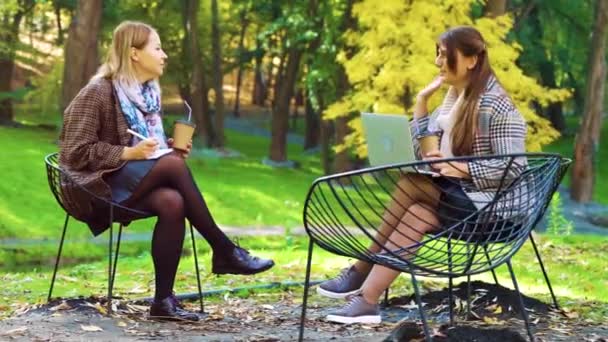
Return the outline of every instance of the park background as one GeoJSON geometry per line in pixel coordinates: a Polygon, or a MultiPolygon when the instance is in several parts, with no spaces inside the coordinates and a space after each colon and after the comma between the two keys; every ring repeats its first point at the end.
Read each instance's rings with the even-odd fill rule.
{"type": "MultiPolygon", "coordinates": [[[[203,256],[204,290],[224,289],[303,280],[307,239],[302,234],[302,209],[307,190],[316,177],[366,167],[366,152],[359,115],[363,111],[410,114],[415,94],[435,76],[435,43],[439,34],[453,25],[474,25],[487,40],[491,64],[528,122],[528,150],[556,152],[575,159],[539,230],[541,249],[557,292],[565,307],[582,319],[600,323],[608,321],[607,235],[608,217],[608,150],[599,138],[608,134],[605,120],[606,40],[608,29],[608,1],[604,0],[487,0],[402,1],[394,0],[175,0],[153,1],[127,0],[5,0],[0,6],[0,315],[6,318],[26,306],[44,302],[64,216],[48,189],[43,157],[57,150],[63,110],[94,73],[108,50],[113,28],[123,20],[141,20],[157,28],[169,60],[162,82],[165,129],[171,133],[173,120],[185,117],[184,100],[192,106],[197,129],[189,164],[217,222],[245,246],[263,256],[274,258],[279,266],[257,277],[215,277],[210,274],[210,254],[205,242],[197,244],[203,256]]],[[[55,295],[67,297],[104,293],[106,238],[93,239],[85,225],[71,221],[55,295]]],[[[115,292],[128,298],[150,296],[154,282],[148,242],[154,220],[143,220],[129,225],[121,250],[115,292]]],[[[527,245],[513,260],[525,293],[545,300],[549,298],[527,245]]],[[[350,261],[321,252],[313,260],[313,279],[323,279],[334,274],[350,261]]],[[[179,294],[196,291],[191,256],[186,248],[175,289],[179,294]]],[[[396,289],[403,294],[411,290],[407,277],[400,277],[396,289]]],[[[273,291],[290,293],[298,304],[301,288],[288,290],[278,285],[273,291]]],[[[246,298],[256,292],[245,289],[235,294],[246,298]]],[[[439,105],[442,95],[434,96],[432,106],[439,105]]],[[[500,278],[509,279],[506,270],[500,270],[500,278]]]]}

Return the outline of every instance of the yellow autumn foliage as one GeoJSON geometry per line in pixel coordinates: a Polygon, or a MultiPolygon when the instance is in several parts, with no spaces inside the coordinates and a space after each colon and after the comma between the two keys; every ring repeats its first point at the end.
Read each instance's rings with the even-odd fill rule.
{"type": "MultiPolygon", "coordinates": [[[[567,99],[572,93],[566,89],[551,89],[541,86],[535,79],[524,74],[515,63],[523,48],[515,42],[507,42],[506,37],[513,24],[512,16],[506,15],[496,18],[481,18],[474,21],[470,16],[473,0],[439,0],[417,1],[389,0],[364,0],[355,5],[353,12],[359,23],[359,30],[345,33],[346,43],[357,51],[349,60],[344,53],[338,56],[338,60],[344,66],[352,87],[351,92],[324,111],[324,117],[331,120],[354,112],[401,113],[411,115],[415,94],[427,84],[439,73],[435,63],[435,43],[440,34],[450,27],[461,25],[471,25],[481,32],[487,43],[490,62],[501,83],[506,89],[525,118],[528,125],[527,147],[529,151],[537,151],[558,137],[559,133],[552,127],[549,121],[535,114],[531,107],[532,101],[537,101],[542,105],[567,99]]],[[[336,146],[337,151],[353,147],[359,156],[365,157],[367,153],[360,119],[358,115],[349,124],[354,132],[346,137],[344,145],[336,146]]],[[[430,110],[441,103],[444,93],[434,95],[429,104],[430,110]]]]}

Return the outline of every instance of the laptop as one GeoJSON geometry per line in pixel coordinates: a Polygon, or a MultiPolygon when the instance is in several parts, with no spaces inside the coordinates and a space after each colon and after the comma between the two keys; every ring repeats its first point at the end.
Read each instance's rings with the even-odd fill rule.
{"type": "MultiPolygon", "coordinates": [[[[362,113],[362,124],[368,148],[368,157],[371,166],[376,166],[417,161],[415,155],[408,117],[404,115],[367,113],[362,113]]],[[[422,168],[412,168],[410,171],[439,176],[439,173],[422,168]]]]}

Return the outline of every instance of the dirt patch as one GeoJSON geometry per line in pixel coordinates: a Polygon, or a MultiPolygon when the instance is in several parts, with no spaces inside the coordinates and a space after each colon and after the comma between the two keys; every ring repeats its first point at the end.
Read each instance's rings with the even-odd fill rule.
{"type": "MultiPolygon", "coordinates": [[[[286,292],[270,294],[257,293],[245,299],[226,296],[219,300],[207,301],[205,308],[206,314],[201,321],[194,323],[159,322],[147,319],[147,304],[121,300],[115,300],[115,314],[111,317],[105,315],[104,298],[91,297],[53,301],[49,304],[29,306],[17,311],[11,318],[0,321],[0,341],[148,341],[152,340],[175,341],[294,341],[298,338],[301,303],[301,292],[286,292]]],[[[448,328],[447,293],[445,289],[429,292],[423,296],[425,311],[432,322],[433,341],[526,341],[527,337],[523,323],[519,317],[517,296],[510,289],[475,281],[472,285],[472,320],[465,320],[466,284],[461,284],[455,289],[456,301],[456,325],[448,328]]],[[[323,317],[330,311],[344,302],[320,298],[311,291],[305,334],[305,341],[422,341],[423,337],[418,319],[418,311],[412,296],[392,298],[389,306],[382,309],[383,324],[362,326],[334,324],[324,321],[323,317]]],[[[527,297],[526,302],[537,341],[608,341],[608,327],[570,318],[564,313],[553,310],[546,304],[527,297]]],[[[194,311],[198,308],[197,303],[184,303],[188,309],[194,311]]]]}

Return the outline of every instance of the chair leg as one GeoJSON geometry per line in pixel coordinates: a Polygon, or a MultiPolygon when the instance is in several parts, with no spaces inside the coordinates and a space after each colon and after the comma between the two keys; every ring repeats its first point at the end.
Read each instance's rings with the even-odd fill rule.
{"type": "MultiPolygon", "coordinates": [[[[491,264],[491,259],[487,250],[487,246],[485,244],[484,247],[483,245],[484,253],[488,261],[488,264],[491,264]]],[[[491,271],[492,275],[496,285],[499,286],[499,284],[494,268],[492,268],[491,271]]]]}
{"type": "Polygon", "coordinates": [[[506,263],[508,267],[514,286],[519,298],[520,306],[522,310],[522,314],[525,324],[528,336],[529,336],[531,342],[535,341],[534,340],[534,337],[532,333],[528,316],[521,293],[519,289],[513,269],[510,261],[509,259],[506,263]]]}
{"type": "Polygon", "coordinates": [[[113,206],[110,206],[109,222],[110,222],[109,230],[110,230],[109,234],[108,255],[108,284],[107,307],[107,313],[111,315],[112,309],[112,285],[111,287],[113,259],[112,261],[113,254],[113,250],[112,252],[113,246],[113,206]]]}
{"type": "Polygon", "coordinates": [[[50,302],[52,295],[53,290],[59,263],[62,252],[63,242],[64,244],[65,236],[66,232],[69,218],[69,214],[66,214],[64,225],[62,232],[60,243],[56,259],[50,287],[47,299],[47,302],[50,302]]]}
{"type": "Polygon", "coordinates": [[[313,248],[313,240],[309,238],[309,243],[306,272],[304,289],[303,296],[302,310],[301,314],[300,325],[299,337],[298,341],[303,341],[305,322],[305,318],[306,314],[308,293],[310,285],[311,264],[313,248]]]}
{"type": "Polygon", "coordinates": [[[542,271],[546,282],[550,292],[555,308],[559,310],[560,308],[557,301],[556,296],[555,296],[549,279],[547,274],[543,263],[535,242],[533,238],[532,233],[530,233],[529,236],[531,242],[538,261],[540,265],[542,271]]]}
{"type": "Polygon", "coordinates": [[[116,244],[116,250],[113,257],[113,263],[111,279],[109,285],[110,292],[109,293],[109,298],[112,298],[112,294],[115,278],[117,266],[117,263],[121,241],[123,228],[123,223],[119,224],[119,231],[116,244]]]}
{"type": "MultiPolygon", "coordinates": [[[[453,307],[454,303],[453,294],[453,278],[449,276],[448,293],[448,300],[449,312],[450,326],[454,326],[454,316],[453,307]]],[[[452,256],[451,243],[449,239],[448,239],[447,243],[448,247],[448,263],[449,273],[452,274],[452,256]]]]}
{"type": "Polygon", "coordinates": [[[204,307],[202,290],[198,260],[197,253],[195,238],[194,230],[191,221],[189,224],[190,228],[190,232],[193,252],[195,264],[195,271],[197,279],[198,290],[199,294],[200,312],[200,313],[204,313],[204,307]]]}
{"type": "Polygon", "coordinates": [[[420,293],[416,278],[413,271],[410,271],[412,282],[414,288],[415,294],[416,299],[419,310],[420,317],[422,321],[423,325],[423,329],[425,337],[425,341],[430,342],[432,341],[429,328],[425,316],[420,293]]]}
{"type": "Polygon", "coordinates": [[[471,291],[472,293],[471,284],[471,276],[469,275],[467,275],[467,309],[466,320],[470,320],[471,314],[471,291]]]}
{"type": "Polygon", "coordinates": [[[386,289],[384,293],[384,299],[382,305],[384,307],[388,307],[389,305],[389,291],[390,287],[386,289]]]}

